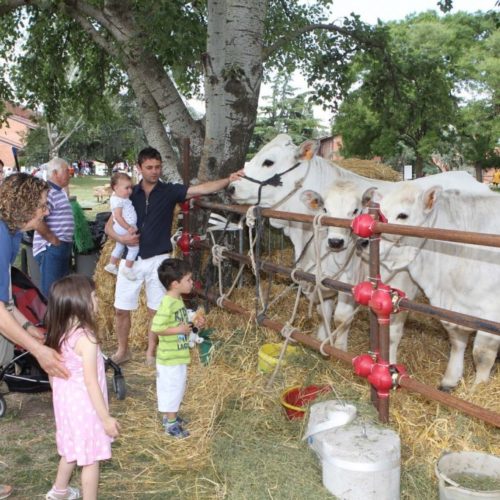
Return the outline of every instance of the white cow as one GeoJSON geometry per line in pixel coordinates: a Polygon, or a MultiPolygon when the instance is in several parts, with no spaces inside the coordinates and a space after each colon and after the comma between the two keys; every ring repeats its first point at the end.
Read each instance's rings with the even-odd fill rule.
{"type": "MultiPolygon", "coordinates": [[[[242,179],[232,183],[229,187],[229,191],[235,201],[244,204],[254,204],[258,203],[262,206],[290,212],[313,213],[304,207],[302,200],[304,190],[316,191],[324,198],[329,188],[335,183],[341,181],[349,181],[355,183],[361,191],[374,187],[385,192],[392,190],[394,183],[366,178],[344,169],[316,155],[319,144],[315,141],[306,141],[300,147],[295,146],[289,136],[282,134],[263,147],[244,167],[245,175],[251,179],[242,179]]],[[[300,257],[312,234],[310,224],[271,219],[271,224],[282,229],[292,242],[296,261],[300,257]]],[[[337,327],[347,319],[345,327],[337,337],[336,344],[339,348],[346,349],[347,333],[353,309],[352,301],[345,294],[341,294],[334,319],[337,327]]],[[[308,245],[298,265],[304,269],[314,273],[315,257],[312,245],[308,245]]],[[[455,186],[460,187],[480,185],[480,189],[488,189],[479,184],[469,174],[456,172],[455,186]]],[[[341,266],[350,264],[338,259],[328,259],[328,270],[330,275],[335,275],[341,266]]],[[[329,322],[333,311],[333,302],[329,299],[325,304],[325,321],[329,322]]],[[[326,329],[322,323],[317,335],[322,340],[326,338],[326,329]]],[[[327,253],[328,249],[325,244],[322,252],[327,253]]]]}
{"type": "MultiPolygon", "coordinates": [[[[371,200],[374,193],[387,194],[403,183],[397,182],[378,187],[374,186],[363,192],[358,183],[350,181],[341,180],[334,183],[330,188],[323,203],[318,193],[308,192],[306,197],[316,206],[323,205],[327,215],[332,217],[352,219],[361,213],[371,200]]],[[[332,258],[327,261],[331,270],[344,265],[346,257],[351,259],[350,265],[345,267],[345,272],[340,280],[355,283],[366,280],[369,276],[366,255],[358,254],[354,248],[356,237],[348,228],[328,227],[327,244],[332,253],[332,258]]],[[[423,188],[429,187],[435,183],[439,183],[444,186],[461,186],[462,190],[482,194],[491,193],[488,187],[473,180],[470,175],[465,172],[446,172],[429,177],[418,179],[411,182],[423,188]]],[[[408,299],[415,299],[419,289],[406,270],[395,271],[382,266],[381,271],[382,281],[405,292],[408,299]]],[[[352,318],[352,311],[355,306],[352,296],[345,294],[340,294],[338,304],[335,310],[334,319],[335,324],[341,324],[345,322],[346,327],[340,330],[338,340],[340,346],[347,349],[347,337],[350,323],[348,318],[352,318]]],[[[391,317],[390,338],[390,362],[395,363],[397,359],[397,349],[403,333],[403,329],[408,313],[403,311],[391,317]]]]}
{"type": "MultiPolygon", "coordinates": [[[[420,238],[385,235],[381,245],[381,259],[395,267],[407,266],[409,273],[428,297],[432,305],[494,321],[500,322],[500,296],[496,277],[500,276],[500,248],[469,245],[420,238]]],[[[500,213],[500,196],[491,192],[485,195],[473,195],[461,193],[456,190],[443,191],[439,185],[424,190],[417,185],[405,183],[381,199],[381,208],[390,223],[497,234],[500,233],[496,214],[500,213]]],[[[443,322],[450,338],[451,352],[446,372],[441,382],[441,388],[448,390],[456,386],[463,374],[464,354],[471,329],[443,322]]],[[[487,381],[500,345],[500,336],[477,330],[473,348],[473,356],[476,368],[475,384],[487,381]]]]}
{"type": "MultiPolygon", "coordinates": [[[[388,181],[376,181],[355,174],[329,162],[316,154],[320,144],[316,141],[307,141],[297,147],[288,135],[281,134],[266,145],[244,166],[245,175],[253,180],[242,179],[234,182],[227,188],[234,201],[243,204],[257,204],[264,207],[271,207],[277,210],[305,213],[310,213],[301,200],[302,190],[316,190],[324,197],[328,188],[332,183],[341,179],[355,179],[365,190],[375,183],[379,186],[390,185],[388,181]],[[271,179],[270,183],[265,182],[271,179]]],[[[293,245],[295,260],[301,259],[296,265],[314,274],[316,260],[313,245],[308,243],[312,235],[310,224],[283,220],[271,219],[271,224],[275,227],[283,229],[285,235],[289,237],[293,245]]],[[[325,322],[330,322],[333,311],[332,293],[326,295],[324,321],[320,325],[317,335],[323,341],[327,336],[325,322]]],[[[345,349],[343,334],[337,337],[336,346],[345,349]]],[[[323,248],[323,254],[328,254],[326,244],[323,248]]],[[[318,306],[318,313],[322,316],[322,310],[318,306]]],[[[335,274],[335,270],[329,269],[330,274],[335,274]]]]}

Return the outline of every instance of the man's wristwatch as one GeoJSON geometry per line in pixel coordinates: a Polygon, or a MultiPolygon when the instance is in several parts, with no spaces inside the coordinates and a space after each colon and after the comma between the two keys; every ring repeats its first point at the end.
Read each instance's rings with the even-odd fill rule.
{"type": "Polygon", "coordinates": [[[36,326],[31,322],[30,321],[26,321],[22,326],[23,329],[27,331],[28,329],[28,328],[36,326]]]}

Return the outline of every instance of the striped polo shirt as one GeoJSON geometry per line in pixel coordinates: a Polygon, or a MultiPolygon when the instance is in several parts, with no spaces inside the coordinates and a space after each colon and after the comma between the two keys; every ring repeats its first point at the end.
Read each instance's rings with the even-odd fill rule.
{"type": "MultiPolygon", "coordinates": [[[[189,344],[187,336],[183,334],[175,335],[159,335],[159,341],[157,349],[156,362],[160,365],[170,366],[190,363],[190,357],[189,344]]],[[[161,332],[169,328],[175,327],[182,323],[188,323],[188,315],[183,300],[165,295],[153,319],[151,330],[154,332],[161,332]]]]}
{"type": "MultiPolygon", "coordinates": [[[[48,203],[50,214],[46,216],[45,221],[50,229],[61,241],[70,243],[73,241],[74,227],[74,222],[72,208],[65,190],[59,186],[49,181],[50,189],[48,195],[48,203]]],[[[45,250],[49,243],[35,230],[33,242],[33,255],[36,255],[45,250]]]]}

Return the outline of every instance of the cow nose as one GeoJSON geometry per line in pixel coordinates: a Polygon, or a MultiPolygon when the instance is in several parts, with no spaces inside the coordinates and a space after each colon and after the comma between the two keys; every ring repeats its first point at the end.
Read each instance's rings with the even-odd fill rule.
{"type": "Polygon", "coordinates": [[[344,239],[336,238],[329,238],[328,241],[328,246],[332,249],[339,249],[343,248],[344,244],[344,239]]]}
{"type": "Polygon", "coordinates": [[[226,188],[226,192],[231,196],[234,195],[235,191],[235,187],[234,185],[230,185],[226,188]]]}

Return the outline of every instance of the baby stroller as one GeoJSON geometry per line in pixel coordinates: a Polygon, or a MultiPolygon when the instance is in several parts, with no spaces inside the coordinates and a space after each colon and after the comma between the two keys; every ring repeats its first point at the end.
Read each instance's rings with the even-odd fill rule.
{"type": "MultiPolygon", "coordinates": [[[[50,390],[48,376],[40,366],[35,357],[28,352],[16,346],[13,359],[0,369],[0,383],[5,382],[10,392],[38,393],[50,390]]],[[[12,296],[17,308],[21,311],[28,320],[37,326],[42,327],[47,305],[46,299],[25,274],[15,267],[11,267],[12,296]]],[[[106,371],[111,368],[113,371],[112,388],[118,400],[123,400],[126,395],[126,387],[125,380],[120,367],[109,358],[103,355],[105,362],[106,371]]],[[[6,401],[0,392],[0,418],[4,416],[6,409],[6,401]]]]}

